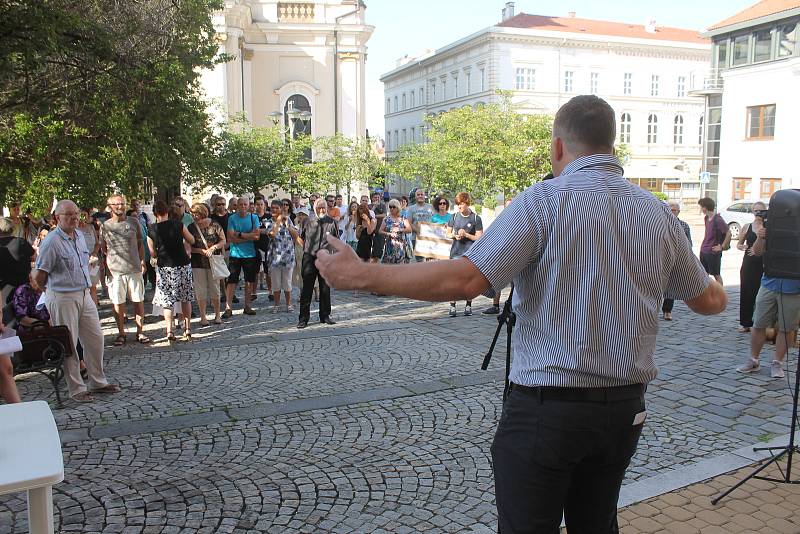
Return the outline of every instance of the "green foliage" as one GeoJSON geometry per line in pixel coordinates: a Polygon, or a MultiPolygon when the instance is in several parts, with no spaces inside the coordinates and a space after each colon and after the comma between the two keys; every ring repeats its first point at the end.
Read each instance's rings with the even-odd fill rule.
{"type": "Polygon", "coordinates": [[[452,195],[459,191],[468,191],[477,199],[494,199],[498,194],[513,195],[537,181],[550,170],[549,151],[552,123],[552,118],[548,116],[518,114],[513,108],[509,96],[504,94],[500,102],[476,107],[464,107],[428,117],[426,123],[427,143],[401,146],[399,155],[391,164],[391,171],[406,178],[419,178],[426,189],[452,195]]]}
{"type": "Polygon", "coordinates": [[[656,198],[662,201],[666,202],[668,199],[668,197],[666,193],[655,191],[656,192],[651,192],[656,198]]]}
{"type": "Polygon", "coordinates": [[[54,197],[71,198],[82,204],[98,204],[114,189],[132,197],[141,194],[149,183],[163,190],[173,187],[187,174],[202,175],[208,171],[211,132],[205,104],[199,92],[199,71],[227,58],[218,56],[210,12],[223,6],[220,0],[139,0],[131,3],[112,0],[59,0],[25,1],[0,0],[0,204],[13,197],[39,212],[46,210],[54,197]]]}

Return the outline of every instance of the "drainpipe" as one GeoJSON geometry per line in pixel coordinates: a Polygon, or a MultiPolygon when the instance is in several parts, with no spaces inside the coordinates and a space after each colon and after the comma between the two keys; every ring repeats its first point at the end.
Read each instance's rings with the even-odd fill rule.
{"type": "Polygon", "coordinates": [[[341,15],[335,18],[334,35],[334,48],[333,71],[334,95],[334,132],[335,134],[339,132],[339,121],[338,98],[338,32],[337,28],[340,19],[359,13],[362,6],[361,0],[359,0],[356,9],[343,15],[341,15]]]}

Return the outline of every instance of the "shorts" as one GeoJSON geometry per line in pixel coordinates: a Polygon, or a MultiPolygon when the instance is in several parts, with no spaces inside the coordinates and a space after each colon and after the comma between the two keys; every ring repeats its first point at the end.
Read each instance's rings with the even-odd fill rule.
{"type": "Polygon", "coordinates": [[[271,279],[272,292],[277,292],[281,291],[288,292],[292,292],[292,279],[295,265],[293,263],[292,265],[285,267],[272,266],[269,272],[271,279]]]}
{"type": "Polygon", "coordinates": [[[775,327],[782,332],[790,332],[798,328],[800,321],[800,294],[784,294],[773,291],[762,286],[759,290],[756,298],[753,325],[754,328],[770,328],[775,327]]]}
{"type": "Polygon", "coordinates": [[[143,277],[141,273],[129,273],[114,275],[108,285],[108,290],[109,298],[112,304],[117,305],[125,304],[127,300],[136,303],[143,302],[145,290],[143,277]]]}
{"type": "Polygon", "coordinates": [[[708,274],[714,276],[719,276],[721,269],[721,261],[722,255],[721,253],[705,252],[700,252],[700,260],[702,265],[708,274]]]}
{"type": "Polygon", "coordinates": [[[260,265],[259,257],[242,258],[230,256],[229,261],[229,267],[230,275],[227,279],[227,284],[238,284],[240,271],[244,270],[244,278],[246,282],[255,284],[260,265]]]}

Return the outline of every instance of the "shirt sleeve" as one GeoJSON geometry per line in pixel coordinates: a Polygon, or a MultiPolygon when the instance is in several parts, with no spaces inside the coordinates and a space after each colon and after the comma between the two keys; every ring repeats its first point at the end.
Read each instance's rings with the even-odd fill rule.
{"type": "Polygon", "coordinates": [[[57,253],[56,246],[53,245],[55,237],[54,233],[52,238],[46,238],[40,245],[37,257],[35,264],[35,268],[49,274],[52,273],[56,265],[57,259],[57,253]]]}
{"type": "Polygon", "coordinates": [[[689,300],[698,296],[706,289],[710,282],[708,275],[697,257],[693,254],[689,240],[685,238],[685,233],[674,217],[669,217],[668,230],[670,234],[669,238],[674,245],[675,260],[665,288],[665,297],[680,300],[689,300]]]}
{"type": "Polygon", "coordinates": [[[727,224],[722,217],[723,216],[718,215],[715,220],[715,224],[720,235],[720,239],[724,239],[725,236],[729,229],[727,224]]]}
{"type": "Polygon", "coordinates": [[[524,269],[530,264],[539,260],[545,239],[547,225],[546,211],[542,207],[541,201],[536,199],[529,190],[514,200],[494,221],[484,233],[470,248],[464,256],[472,262],[488,280],[492,289],[498,291],[506,286],[524,269]]]}
{"type": "Polygon", "coordinates": [[[482,220],[480,216],[476,215],[476,219],[475,230],[478,231],[483,231],[483,227],[482,220]]]}

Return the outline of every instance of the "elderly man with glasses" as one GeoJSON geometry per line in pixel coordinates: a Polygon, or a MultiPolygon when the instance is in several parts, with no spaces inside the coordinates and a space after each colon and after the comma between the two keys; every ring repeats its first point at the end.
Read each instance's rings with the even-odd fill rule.
{"type": "Polygon", "coordinates": [[[88,261],[89,253],[82,233],[76,230],[79,219],[79,208],[70,200],[62,200],[56,205],[55,214],[57,221],[57,227],[49,233],[40,246],[33,278],[40,289],[47,289],[45,303],[50,313],[52,324],[67,326],[72,335],[73,354],[77,354],[76,341],[81,340],[88,377],[88,389],[81,376],[77,357],[69,357],[64,359],[64,370],[70,397],[79,402],[90,402],[94,400],[91,393],[112,393],[120,391],[120,386],[108,382],[103,369],[103,358],[104,354],[103,335],[97,309],[92,299],[89,288],[91,284],[88,261]]]}
{"type": "Polygon", "coordinates": [[[315,282],[319,281],[319,317],[321,323],[332,325],[336,323],[330,318],[331,308],[330,289],[324,278],[320,274],[315,264],[318,254],[323,250],[332,250],[327,241],[328,236],[334,238],[338,237],[338,228],[335,220],[327,215],[327,202],[323,199],[318,199],[315,204],[315,219],[309,219],[303,228],[300,237],[300,242],[303,247],[303,254],[301,271],[303,284],[301,293],[299,322],[297,328],[302,329],[307,327],[310,316],[310,304],[315,282]]]}

